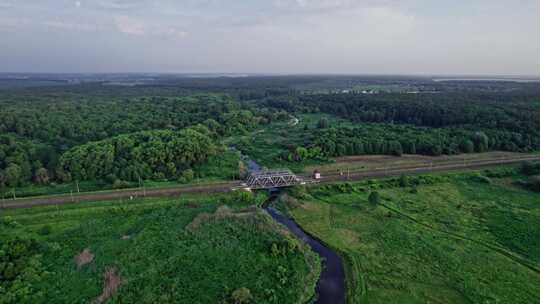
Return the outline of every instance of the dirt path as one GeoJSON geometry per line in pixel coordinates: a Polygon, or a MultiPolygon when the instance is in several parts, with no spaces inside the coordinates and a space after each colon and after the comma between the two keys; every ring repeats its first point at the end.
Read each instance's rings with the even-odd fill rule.
{"type": "MultiPolygon", "coordinates": [[[[197,193],[209,193],[228,192],[241,186],[240,182],[232,182],[184,187],[141,189],[128,189],[112,191],[93,192],[74,195],[62,195],[38,197],[22,198],[14,200],[7,200],[0,202],[0,209],[17,208],[28,208],[38,206],[42,206],[66,204],[92,201],[113,200],[127,199],[141,197],[156,197],[177,196],[182,194],[197,193]]],[[[322,179],[316,182],[325,183],[340,181],[350,181],[359,180],[365,178],[419,174],[434,172],[463,170],[470,169],[478,169],[491,166],[513,164],[519,163],[525,161],[540,161],[540,155],[522,155],[511,158],[488,160],[484,159],[480,160],[471,160],[467,162],[458,161],[439,163],[424,164],[420,166],[407,166],[396,168],[352,171],[340,173],[323,173],[322,179]]],[[[302,176],[307,180],[311,178],[309,175],[302,176]]]]}

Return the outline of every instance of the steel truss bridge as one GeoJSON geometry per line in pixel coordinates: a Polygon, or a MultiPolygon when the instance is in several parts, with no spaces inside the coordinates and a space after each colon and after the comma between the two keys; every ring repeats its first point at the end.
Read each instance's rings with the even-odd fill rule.
{"type": "Polygon", "coordinates": [[[306,184],[302,179],[298,177],[289,170],[287,169],[280,169],[278,170],[269,170],[257,172],[252,172],[246,180],[245,185],[248,188],[253,190],[258,189],[267,189],[293,186],[302,184],[306,184]]]}

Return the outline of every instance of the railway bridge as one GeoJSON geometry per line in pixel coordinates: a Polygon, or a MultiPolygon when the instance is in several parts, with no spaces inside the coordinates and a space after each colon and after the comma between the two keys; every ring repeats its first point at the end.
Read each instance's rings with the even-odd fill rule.
{"type": "Polygon", "coordinates": [[[269,189],[276,188],[293,186],[298,185],[305,184],[302,178],[297,176],[288,169],[280,169],[276,170],[268,170],[253,172],[249,175],[244,184],[245,187],[252,190],[261,189],[269,189]]]}

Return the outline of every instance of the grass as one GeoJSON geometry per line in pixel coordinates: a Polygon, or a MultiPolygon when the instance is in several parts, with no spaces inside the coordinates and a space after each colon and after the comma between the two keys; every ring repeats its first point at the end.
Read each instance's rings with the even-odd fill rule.
{"type": "Polygon", "coordinates": [[[348,263],[349,301],[353,303],[534,303],[540,296],[540,195],[512,185],[521,177],[514,175],[499,178],[483,179],[472,173],[459,173],[447,175],[412,177],[408,182],[420,184],[416,186],[399,187],[397,179],[367,181],[351,184],[340,184],[310,188],[307,194],[297,194],[302,204],[288,210],[302,227],[342,253],[348,263]],[[368,203],[368,196],[373,191],[378,191],[382,198],[381,204],[374,206],[368,203]]]}
{"type": "Polygon", "coordinates": [[[0,227],[0,243],[13,238],[37,239],[42,245],[40,260],[48,273],[43,280],[34,284],[35,293],[42,292],[41,301],[49,303],[73,303],[90,302],[100,294],[103,287],[103,273],[110,267],[117,268],[123,283],[117,293],[111,298],[110,303],[223,303],[228,302],[233,291],[242,287],[248,288],[253,296],[253,303],[305,303],[312,297],[320,269],[318,257],[308,248],[288,234],[259,209],[246,207],[254,203],[259,203],[267,197],[261,193],[248,202],[238,193],[207,196],[190,195],[180,198],[135,200],[123,203],[105,202],[2,211],[0,223],[10,223],[0,227]],[[78,269],[74,262],[74,257],[87,247],[96,256],[92,262],[78,269]],[[278,255],[271,254],[272,244],[294,244],[293,249],[278,255]],[[43,234],[43,226],[48,226],[50,234],[43,234]],[[197,225],[192,224],[190,229],[185,228],[197,220],[197,225]],[[219,206],[228,205],[231,211],[219,206]]]}

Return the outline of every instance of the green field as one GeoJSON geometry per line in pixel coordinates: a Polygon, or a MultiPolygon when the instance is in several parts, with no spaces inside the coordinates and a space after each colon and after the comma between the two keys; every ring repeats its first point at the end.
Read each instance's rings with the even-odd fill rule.
{"type": "Polygon", "coordinates": [[[536,303],[540,297],[540,193],[534,193],[518,186],[516,182],[522,177],[505,168],[503,174],[481,173],[492,178],[473,173],[412,177],[401,181],[396,178],[316,187],[290,193],[297,198],[284,198],[290,213],[302,227],[342,253],[348,265],[349,299],[351,303],[536,303]],[[370,203],[367,198],[375,190],[381,195],[379,203],[370,203]]]}
{"type": "Polygon", "coordinates": [[[206,196],[185,196],[181,198],[136,200],[127,202],[100,202],[78,205],[2,211],[0,221],[0,295],[0,303],[90,303],[102,295],[106,273],[117,275],[116,282],[120,282],[119,289],[112,291],[108,303],[234,303],[233,293],[241,288],[248,288],[252,297],[250,303],[305,303],[312,297],[320,269],[318,256],[280,227],[265,213],[253,206],[259,204],[267,198],[263,193],[256,196],[238,192],[237,193],[206,196]],[[94,256],[91,262],[77,266],[76,257],[86,249],[94,256]]]}

